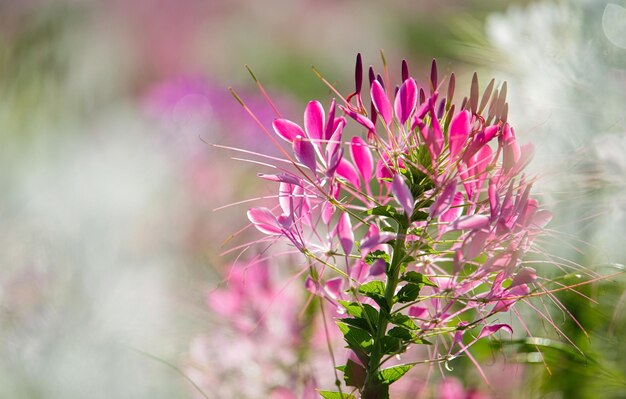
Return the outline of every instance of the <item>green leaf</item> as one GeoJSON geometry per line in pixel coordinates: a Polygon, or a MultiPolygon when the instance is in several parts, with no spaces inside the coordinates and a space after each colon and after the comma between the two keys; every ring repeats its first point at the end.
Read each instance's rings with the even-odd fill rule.
{"type": "Polygon", "coordinates": [[[362,294],[371,298],[374,297],[384,297],[385,293],[385,284],[381,281],[372,281],[367,283],[360,286],[358,291],[362,294]]]}
{"type": "Polygon", "coordinates": [[[421,274],[414,271],[410,271],[406,273],[401,277],[401,281],[405,281],[410,283],[419,284],[436,287],[436,284],[435,284],[421,274]]]}
{"type": "Polygon", "coordinates": [[[381,250],[377,250],[367,254],[365,258],[365,262],[370,265],[374,263],[377,259],[383,259],[388,265],[390,262],[390,258],[389,254],[381,250]]]}
{"type": "MultiPolygon", "coordinates": [[[[357,302],[351,302],[340,300],[339,299],[339,303],[346,309],[347,313],[353,316],[358,319],[362,319],[366,322],[368,326],[374,326],[378,323],[378,311],[372,306],[368,304],[361,304],[357,302]]],[[[368,327],[366,330],[373,330],[368,327]]]]}
{"type": "Polygon", "coordinates": [[[371,333],[373,332],[370,325],[365,319],[361,318],[341,318],[337,320],[350,326],[352,326],[358,328],[371,333]]]}
{"type": "Polygon", "coordinates": [[[388,331],[388,335],[392,337],[398,338],[404,341],[408,341],[411,342],[415,339],[417,338],[416,335],[406,328],[397,326],[393,328],[388,331]]]}
{"type": "Polygon", "coordinates": [[[337,392],[329,391],[318,391],[322,398],[327,399],[356,399],[356,397],[355,396],[350,394],[337,392]]]}
{"type": "Polygon", "coordinates": [[[348,359],[346,365],[342,371],[344,372],[344,380],[347,386],[351,386],[359,388],[362,387],[365,381],[366,371],[364,367],[358,364],[350,359],[348,359]]]}
{"type": "Polygon", "coordinates": [[[411,330],[419,330],[419,328],[413,321],[410,317],[404,314],[399,313],[395,313],[391,318],[390,321],[391,323],[396,325],[405,327],[411,330]]]}
{"type": "Polygon", "coordinates": [[[382,338],[381,341],[382,345],[383,353],[388,354],[396,354],[404,352],[406,346],[400,338],[394,337],[387,335],[382,338]]]}
{"type": "Polygon", "coordinates": [[[372,338],[370,334],[366,331],[356,327],[346,324],[342,322],[337,322],[338,327],[343,334],[345,340],[351,349],[355,351],[360,351],[365,353],[369,353],[370,348],[372,344],[372,338]]]}
{"type": "Polygon", "coordinates": [[[415,209],[412,214],[411,217],[411,222],[420,221],[426,221],[429,217],[430,216],[429,213],[424,212],[417,209],[415,209]]]}
{"type": "Polygon", "coordinates": [[[369,215],[383,216],[395,219],[400,216],[402,215],[400,214],[399,214],[395,208],[389,205],[384,205],[386,206],[378,206],[368,210],[365,212],[369,215]]]}
{"type": "Polygon", "coordinates": [[[396,381],[409,371],[414,365],[399,365],[393,367],[381,370],[378,374],[378,379],[385,384],[390,384],[396,381]]]}
{"type": "Polygon", "coordinates": [[[372,299],[380,306],[381,310],[388,313],[390,309],[385,298],[385,284],[381,281],[372,281],[367,283],[360,286],[358,292],[363,295],[372,299]]]}
{"type": "Polygon", "coordinates": [[[419,284],[409,283],[402,287],[399,291],[397,295],[397,301],[401,303],[405,303],[414,301],[418,298],[421,288],[424,284],[419,284]]]}

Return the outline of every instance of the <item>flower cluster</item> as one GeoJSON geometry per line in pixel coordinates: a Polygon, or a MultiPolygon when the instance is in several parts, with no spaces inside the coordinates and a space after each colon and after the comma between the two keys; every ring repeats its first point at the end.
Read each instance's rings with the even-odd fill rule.
{"type": "Polygon", "coordinates": [[[538,283],[535,270],[522,266],[522,258],[551,216],[531,196],[532,181],[523,174],[533,152],[532,144],[518,145],[514,129],[507,123],[506,83],[497,89],[493,79],[481,96],[475,73],[469,95],[455,105],[455,76],[440,81],[435,61],[427,82],[421,85],[410,75],[407,63],[402,63],[400,86],[392,87],[386,67],[382,76],[369,67],[369,96],[363,95],[363,70],[359,54],[355,71],[355,91],[345,98],[331,86],[341,101],[332,100],[327,110],[319,101],[310,101],[305,108],[303,125],[281,117],[273,121],[274,134],[287,145],[272,174],[258,174],[261,178],[277,183],[277,205],[272,209],[261,207],[248,210],[248,220],[271,240],[287,240],[306,257],[309,274],[304,285],[312,293],[336,305],[345,315],[336,322],[353,355],[342,369],[346,385],[354,388],[351,393],[322,391],[323,398],[347,397],[387,398],[389,386],[420,361],[396,364],[383,369],[386,362],[395,363],[398,355],[417,345],[431,345],[431,358],[421,362],[448,361],[466,352],[473,343],[500,330],[512,332],[511,326],[493,321],[499,313],[509,311],[517,302],[529,296],[538,283]],[[346,138],[350,120],[363,133],[346,138]]]}

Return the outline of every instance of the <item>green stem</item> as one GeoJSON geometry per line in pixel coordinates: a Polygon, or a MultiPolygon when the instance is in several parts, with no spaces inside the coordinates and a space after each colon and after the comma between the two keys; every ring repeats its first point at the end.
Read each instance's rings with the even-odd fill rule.
{"type": "Polygon", "coordinates": [[[405,239],[408,228],[402,224],[398,226],[390,268],[387,274],[387,278],[385,290],[385,300],[389,311],[380,309],[377,327],[368,364],[367,363],[366,375],[362,393],[362,399],[371,399],[388,397],[388,387],[383,385],[378,379],[378,375],[383,355],[382,340],[385,336],[388,325],[390,321],[389,319],[394,302],[394,296],[399,280],[402,261],[404,257],[404,251],[405,239]]]}

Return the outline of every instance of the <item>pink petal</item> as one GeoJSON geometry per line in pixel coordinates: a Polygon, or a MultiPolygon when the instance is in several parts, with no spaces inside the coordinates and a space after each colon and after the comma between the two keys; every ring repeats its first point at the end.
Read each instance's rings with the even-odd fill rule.
{"type": "Polygon", "coordinates": [[[334,152],[326,161],[327,165],[326,174],[326,176],[331,177],[333,177],[336,171],[336,170],[340,163],[343,158],[343,154],[344,152],[342,148],[339,148],[339,150],[334,152]]]}
{"type": "Polygon", "coordinates": [[[328,118],[326,124],[324,138],[325,140],[329,140],[334,132],[335,128],[334,122],[335,122],[336,103],[335,99],[333,99],[330,106],[328,118]]]}
{"type": "Polygon", "coordinates": [[[367,250],[371,249],[376,246],[380,243],[380,233],[379,229],[375,224],[371,224],[368,229],[368,231],[361,242],[361,250],[367,250]]]}
{"type": "Polygon", "coordinates": [[[553,217],[552,213],[546,210],[542,210],[535,212],[530,223],[532,227],[538,228],[542,228],[550,222],[553,217]]]}
{"type": "Polygon", "coordinates": [[[340,276],[326,281],[324,286],[324,290],[329,297],[333,299],[341,298],[341,292],[344,280],[340,276]]]}
{"type": "Polygon", "coordinates": [[[408,313],[410,317],[413,317],[423,319],[427,319],[429,315],[429,312],[427,308],[418,306],[411,306],[409,309],[408,313]]]}
{"type": "Polygon", "coordinates": [[[258,173],[257,176],[266,180],[291,184],[294,185],[300,185],[302,184],[299,178],[295,176],[286,173],[272,174],[268,174],[258,173]]]}
{"type": "Polygon", "coordinates": [[[322,219],[324,223],[328,225],[330,222],[334,213],[335,207],[330,202],[326,201],[322,206],[322,219]]]}
{"type": "Polygon", "coordinates": [[[448,183],[432,205],[430,209],[431,217],[437,217],[449,209],[452,204],[456,191],[457,183],[454,178],[450,183],[448,183]]]}
{"type": "Polygon", "coordinates": [[[372,82],[371,91],[371,97],[374,105],[384,121],[388,126],[392,121],[392,110],[390,102],[385,91],[380,83],[376,80],[372,82]]]}
{"type": "Polygon", "coordinates": [[[372,263],[372,264],[369,272],[370,276],[377,276],[382,274],[386,272],[386,264],[384,260],[379,258],[372,263]]]}
{"type": "Polygon", "coordinates": [[[470,132],[470,115],[468,110],[464,110],[453,117],[449,129],[449,146],[451,159],[455,159],[456,157],[462,149],[470,132]]]}
{"type": "Polygon", "coordinates": [[[439,157],[443,149],[444,139],[443,133],[439,121],[436,116],[435,111],[435,103],[437,96],[433,95],[429,100],[429,111],[431,118],[432,127],[431,138],[436,157],[439,157]]]}
{"type": "Polygon", "coordinates": [[[363,282],[368,277],[369,273],[369,268],[367,264],[361,260],[360,260],[356,262],[356,264],[352,267],[351,271],[350,276],[354,279],[359,282],[363,282]]]}
{"type": "Polygon", "coordinates": [[[503,143],[503,168],[505,172],[510,171],[519,159],[521,154],[519,145],[517,143],[515,136],[514,130],[509,124],[505,124],[502,137],[503,143]]]}
{"type": "Polygon", "coordinates": [[[472,230],[481,229],[488,226],[490,221],[489,217],[482,215],[470,215],[466,216],[462,216],[451,224],[451,228],[457,230],[472,230]]]}
{"type": "Polygon", "coordinates": [[[275,119],[272,124],[274,130],[278,136],[287,141],[292,142],[297,135],[304,136],[305,134],[301,127],[295,123],[286,119],[275,119]]]}
{"type": "Polygon", "coordinates": [[[360,181],[358,173],[352,164],[344,157],[343,157],[339,163],[336,172],[339,176],[345,179],[356,188],[360,188],[360,181]]]}
{"type": "Polygon", "coordinates": [[[307,276],[306,280],[305,281],[305,288],[314,295],[318,294],[320,289],[319,284],[313,280],[310,276],[307,276]]]}
{"type": "Polygon", "coordinates": [[[393,179],[392,186],[392,190],[394,197],[398,203],[402,206],[406,215],[410,219],[413,211],[414,205],[414,199],[410,190],[401,174],[396,174],[393,179]]]}
{"type": "Polygon", "coordinates": [[[331,137],[328,141],[326,147],[326,156],[328,160],[334,157],[341,147],[342,141],[342,135],[343,129],[345,125],[345,120],[344,122],[340,121],[337,126],[331,137]]]}
{"type": "Polygon", "coordinates": [[[401,124],[404,124],[409,118],[416,106],[417,102],[417,85],[413,79],[409,77],[402,85],[399,90],[394,102],[394,108],[397,116],[401,124]]]}
{"type": "Polygon", "coordinates": [[[449,209],[442,214],[439,219],[442,222],[450,222],[456,219],[460,216],[462,209],[461,205],[463,204],[463,195],[461,192],[457,192],[454,196],[453,200],[449,209]]]}
{"type": "Polygon", "coordinates": [[[266,234],[277,235],[281,235],[283,232],[276,218],[268,208],[260,207],[262,208],[253,208],[248,210],[247,214],[248,218],[255,226],[258,230],[266,234]]]}
{"type": "Polygon", "coordinates": [[[314,147],[312,143],[308,140],[303,138],[303,137],[299,135],[294,138],[293,143],[293,150],[297,160],[304,164],[308,168],[315,174],[316,172],[316,155],[314,147]]]}
{"type": "Polygon", "coordinates": [[[304,117],[304,126],[307,137],[311,139],[313,143],[316,143],[319,147],[320,143],[319,141],[324,137],[324,121],[325,120],[324,109],[321,103],[317,101],[310,101],[305,108],[304,117]]]}
{"type": "Polygon", "coordinates": [[[490,232],[487,230],[475,230],[468,235],[465,239],[462,245],[462,249],[464,257],[469,260],[473,259],[480,254],[485,250],[485,245],[487,240],[490,236],[490,232]]]}
{"type": "Polygon", "coordinates": [[[509,288],[510,289],[517,286],[521,285],[525,285],[536,281],[537,277],[536,271],[532,268],[524,267],[517,273],[513,279],[509,288]]]}
{"type": "Polygon", "coordinates": [[[350,219],[349,214],[344,212],[340,217],[336,227],[336,233],[339,239],[342,248],[345,254],[347,255],[351,253],[354,242],[354,234],[352,229],[352,225],[350,219]]]}
{"type": "Polygon", "coordinates": [[[357,136],[352,138],[350,149],[350,153],[353,161],[366,184],[371,180],[374,168],[373,157],[368,145],[364,140],[357,136]]]}
{"type": "Polygon", "coordinates": [[[293,189],[292,185],[287,183],[280,183],[279,188],[279,203],[282,209],[284,215],[292,215],[293,211],[293,199],[292,195],[293,189]]]}
{"type": "Polygon", "coordinates": [[[496,185],[493,180],[489,180],[488,196],[490,208],[491,220],[495,220],[498,214],[499,210],[499,199],[496,185]]]}
{"type": "Polygon", "coordinates": [[[493,325],[485,326],[478,335],[477,340],[491,335],[498,331],[502,329],[506,331],[510,334],[513,334],[513,331],[511,327],[507,324],[495,324],[493,325]]]}
{"type": "Polygon", "coordinates": [[[339,105],[337,106],[346,114],[365,127],[374,134],[376,129],[374,125],[370,119],[362,115],[343,106],[339,105]]]}

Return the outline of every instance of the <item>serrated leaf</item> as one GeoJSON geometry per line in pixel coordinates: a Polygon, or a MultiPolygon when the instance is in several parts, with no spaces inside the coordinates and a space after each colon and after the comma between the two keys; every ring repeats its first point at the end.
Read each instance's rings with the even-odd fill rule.
{"type": "Polygon", "coordinates": [[[344,380],[347,386],[358,387],[356,388],[362,387],[365,381],[366,371],[364,367],[355,362],[348,358],[346,365],[342,371],[344,372],[344,380]]]}
{"type": "Polygon", "coordinates": [[[365,353],[369,353],[370,348],[372,344],[372,338],[370,334],[366,331],[360,328],[355,327],[341,322],[337,322],[338,327],[344,336],[344,338],[350,348],[354,351],[360,351],[365,353]]]}
{"type": "Polygon", "coordinates": [[[406,315],[399,313],[392,315],[390,322],[391,320],[391,323],[396,325],[405,327],[411,330],[418,330],[419,328],[413,321],[411,318],[406,315]]]}
{"type": "Polygon", "coordinates": [[[394,337],[387,335],[382,338],[381,341],[382,345],[383,353],[388,354],[392,354],[403,353],[406,348],[406,344],[405,346],[400,338],[394,337]]]}
{"type": "Polygon", "coordinates": [[[398,302],[402,303],[413,302],[418,298],[421,288],[424,284],[419,284],[409,283],[402,287],[399,291],[396,297],[398,302]]]}
{"type": "Polygon", "coordinates": [[[355,396],[350,394],[331,391],[318,391],[322,398],[327,399],[356,399],[356,397],[355,396]]]}
{"type": "Polygon", "coordinates": [[[380,306],[381,310],[388,313],[390,309],[385,298],[385,284],[381,281],[372,281],[367,283],[360,286],[358,292],[363,295],[372,299],[380,306]]]}
{"type": "Polygon", "coordinates": [[[362,294],[369,297],[375,296],[378,297],[384,297],[385,293],[385,284],[381,281],[372,281],[367,283],[360,286],[358,291],[362,294]]]}
{"type": "Polygon", "coordinates": [[[378,379],[385,384],[389,385],[396,381],[409,371],[414,365],[400,365],[381,370],[378,374],[378,379]]]}
{"type": "Polygon", "coordinates": [[[358,319],[362,319],[369,323],[370,325],[374,326],[378,321],[378,311],[372,306],[368,304],[362,304],[355,302],[351,302],[340,300],[339,299],[339,303],[345,308],[347,313],[353,316],[358,319]]]}
{"type": "Polygon", "coordinates": [[[365,319],[361,318],[339,318],[338,321],[363,330],[369,332],[373,332],[368,323],[365,319]]]}
{"type": "Polygon", "coordinates": [[[390,262],[390,255],[385,252],[381,250],[377,250],[367,254],[365,258],[365,262],[370,265],[374,263],[377,259],[383,259],[388,265],[390,262]]]}
{"type": "Polygon", "coordinates": [[[405,281],[410,283],[427,285],[430,286],[436,287],[436,285],[427,278],[421,274],[414,271],[410,271],[406,273],[401,277],[401,281],[405,281]]]}
{"type": "Polygon", "coordinates": [[[400,214],[399,214],[395,208],[389,205],[384,205],[386,206],[378,206],[368,210],[365,212],[369,215],[383,216],[395,219],[400,216],[402,215],[400,214]]]}
{"type": "Polygon", "coordinates": [[[404,341],[408,341],[412,342],[413,340],[417,338],[414,333],[407,329],[406,328],[397,326],[393,328],[388,331],[388,335],[392,337],[398,338],[404,341]]]}

